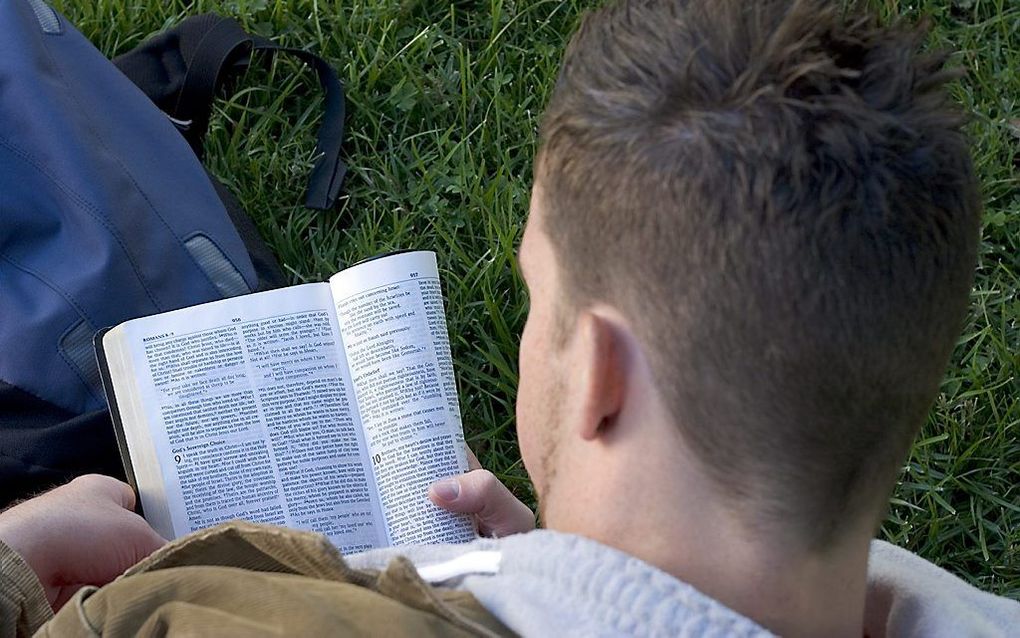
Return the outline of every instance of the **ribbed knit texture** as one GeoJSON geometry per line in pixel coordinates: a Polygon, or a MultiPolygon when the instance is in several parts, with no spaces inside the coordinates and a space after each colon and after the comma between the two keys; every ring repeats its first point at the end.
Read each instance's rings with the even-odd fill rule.
{"type": "Polygon", "coordinates": [[[0,541],[0,636],[25,636],[30,635],[53,616],[45,595],[43,588],[35,574],[15,551],[0,541]]]}
{"type": "Polygon", "coordinates": [[[585,538],[548,531],[538,531],[530,534],[509,537],[500,543],[503,555],[499,577],[493,578],[481,576],[465,578],[464,585],[486,608],[513,630],[526,636],[550,635],[563,636],[617,636],[624,635],[694,637],[755,637],[772,635],[750,620],[706,596],[693,587],[638,559],[585,538]]]}
{"type": "Polygon", "coordinates": [[[538,530],[497,540],[483,539],[466,545],[414,546],[373,551],[349,557],[350,565],[367,568],[383,566],[396,554],[405,555],[419,566],[450,560],[468,551],[500,550],[502,554],[499,573],[495,575],[469,575],[449,581],[445,585],[470,591],[479,602],[510,629],[524,636],[609,636],[632,635],[651,636],[752,637],[772,635],[752,621],[703,594],[693,587],[634,557],[583,537],[546,530],[538,530]]]}

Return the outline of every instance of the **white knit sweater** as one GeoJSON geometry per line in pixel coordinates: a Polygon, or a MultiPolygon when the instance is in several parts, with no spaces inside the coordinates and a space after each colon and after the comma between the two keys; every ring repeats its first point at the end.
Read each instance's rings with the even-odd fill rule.
{"type": "MultiPolygon", "coordinates": [[[[422,546],[379,550],[349,557],[352,566],[381,568],[397,553],[411,558],[426,579],[469,591],[509,628],[524,636],[768,636],[770,632],[683,582],[650,565],[621,552],[582,537],[543,530],[496,540],[484,539],[463,546],[422,546]]],[[[871,638],[910,636],[1020,636],[1020,603],[986,594],[915,555],[881,541],[872,542],[865,633],[871,638]]]]}

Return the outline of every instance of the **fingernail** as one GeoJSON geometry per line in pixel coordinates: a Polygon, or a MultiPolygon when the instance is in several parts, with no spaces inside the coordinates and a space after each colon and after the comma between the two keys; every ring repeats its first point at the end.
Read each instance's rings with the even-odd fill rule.
{"type": "Polygon", "coordinates": [[[460,492],[460,483],[455,479],[445,479],[436,482],[431,485],[432,492],[441,500],[449,502],[456,500],[460,492]]]}

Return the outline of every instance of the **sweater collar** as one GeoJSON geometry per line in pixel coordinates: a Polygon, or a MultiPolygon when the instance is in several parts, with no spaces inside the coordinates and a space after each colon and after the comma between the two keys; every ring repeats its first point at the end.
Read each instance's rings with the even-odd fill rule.
{"type": "Polygon", "coordinates": [[[587,538],[548,530],[536,531],[500,539],[498,548],[502,555],[497,576],[468,576],[462,585],[506,625],[524,635],[555,635],[549,628],[558,626],[568,635],[653,635],[692,636],[696,635],[767,636],[772,635],[757,624],[667,573],[639,559],[587,538]]]}

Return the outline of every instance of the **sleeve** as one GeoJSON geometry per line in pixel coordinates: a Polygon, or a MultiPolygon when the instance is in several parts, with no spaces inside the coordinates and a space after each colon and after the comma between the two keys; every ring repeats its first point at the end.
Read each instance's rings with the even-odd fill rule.
{"type": "Polygon", "coordinates": [[[42,585],[35,574],[18,553],[0,541],[0,638],[31,636],[54,615],[48,602],[42,585]]]}

